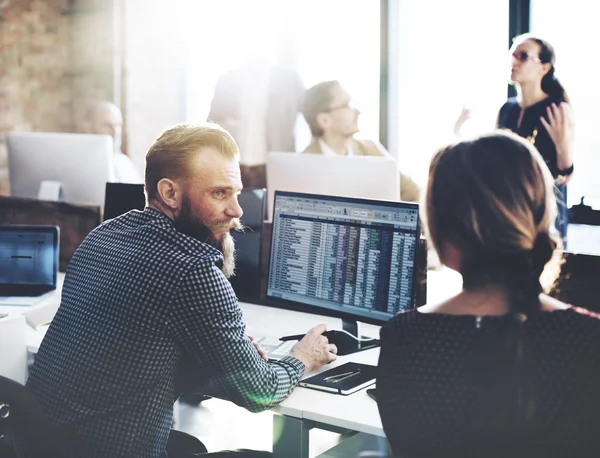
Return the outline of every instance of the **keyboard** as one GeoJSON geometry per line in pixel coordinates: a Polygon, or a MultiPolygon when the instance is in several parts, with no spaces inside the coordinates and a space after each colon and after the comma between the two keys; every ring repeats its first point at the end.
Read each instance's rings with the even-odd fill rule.
{"type": "Polygon", "coordinates": [[[276,337],[263,336],[261,337],[255,337],[254,341],[260,344],[267,354],[268,358],[271,360],[278,360],[288,355],[291,349],[298,341],[281,341],[276,337]]]}

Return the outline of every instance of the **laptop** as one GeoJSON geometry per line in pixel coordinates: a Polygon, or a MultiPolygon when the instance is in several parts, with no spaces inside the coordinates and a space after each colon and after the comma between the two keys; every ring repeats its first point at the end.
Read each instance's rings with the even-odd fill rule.
{"type": "Polygon", "coordinates": [[[400,185],[398,167],[396,161],[390,157],[360,156],[345,157],[339,156],[334,157],[312,154],[299,154],[280,152],[270,152],[267,157],[268,222],[273,218],[274,191],[287,191],[337,196],[396,201],[400,200],[400,185]]]}
{"type": "Polygon", "coordinates": [[[1,225],[0,230],[0,303],[12,302],[6,298],[15,296],[28,297],[36,297],[56,289],[57,283],[59,252],[59,226],[29,225],[1,225]]]}
{"type": "Polygon", "coordinates": [[[145,206],[145,202],[144,185],[140,184],[118,183],[106,182],[103,221],[112,219],[134,209],[143,210],[145,206]]]}

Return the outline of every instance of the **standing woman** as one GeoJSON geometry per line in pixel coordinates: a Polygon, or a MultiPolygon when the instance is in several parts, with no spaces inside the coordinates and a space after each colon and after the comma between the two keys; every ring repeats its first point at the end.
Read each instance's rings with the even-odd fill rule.
{"type": "Polygon", "coordinates": [[[518,97],[509,99],[499,111],[497,127],[506,128],[527,139],[538,149],[555,180],[555,191],[558,208],[556,226],[562,238],[566,241],[568,217],[566,184],[573,173],[573,124],[569,100],[565,90],[555,75],[555,53],[553,47],[546,41],[528,33],[515,38],[511,51],[512,57],[511,82],[516,88],[518,97]]]}

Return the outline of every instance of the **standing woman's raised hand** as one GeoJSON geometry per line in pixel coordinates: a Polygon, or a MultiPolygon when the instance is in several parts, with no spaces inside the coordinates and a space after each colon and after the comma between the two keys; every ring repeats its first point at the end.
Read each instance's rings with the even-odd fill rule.
{"type": "MultiPolygon", "coordinates": [[[[543,117],[539,118],[557,148],[557,165],[560,170],[569,169],[573,164],[573,151],[574,125],[571,108],[567,103],[564,102],[559,105],[553,104],[547,108],[548,121],[543,117]]],[[[560,184],[564,184],[570,179],[571,175],[566,176],[559,176],[558,180],[560,184]]]]}

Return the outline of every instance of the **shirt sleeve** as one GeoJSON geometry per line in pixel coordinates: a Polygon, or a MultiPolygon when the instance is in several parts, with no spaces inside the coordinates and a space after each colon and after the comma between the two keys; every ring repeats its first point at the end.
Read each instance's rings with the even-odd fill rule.
{"type": "Polygon", "coordinates": [[[229,400],[253,412],[257,412],[271,408],[285,399],[297,385],[304,372],[304,364],[295,358],[287,357],[277,362],[265,362],[246,335],[241,311],[235,294],[229,282],[213,262],[203,260],[194,267],[183,280],[172,302],[168,326],[176,342],[198,367],[204,382],[214,384],[221,388],[229,400]]]}

